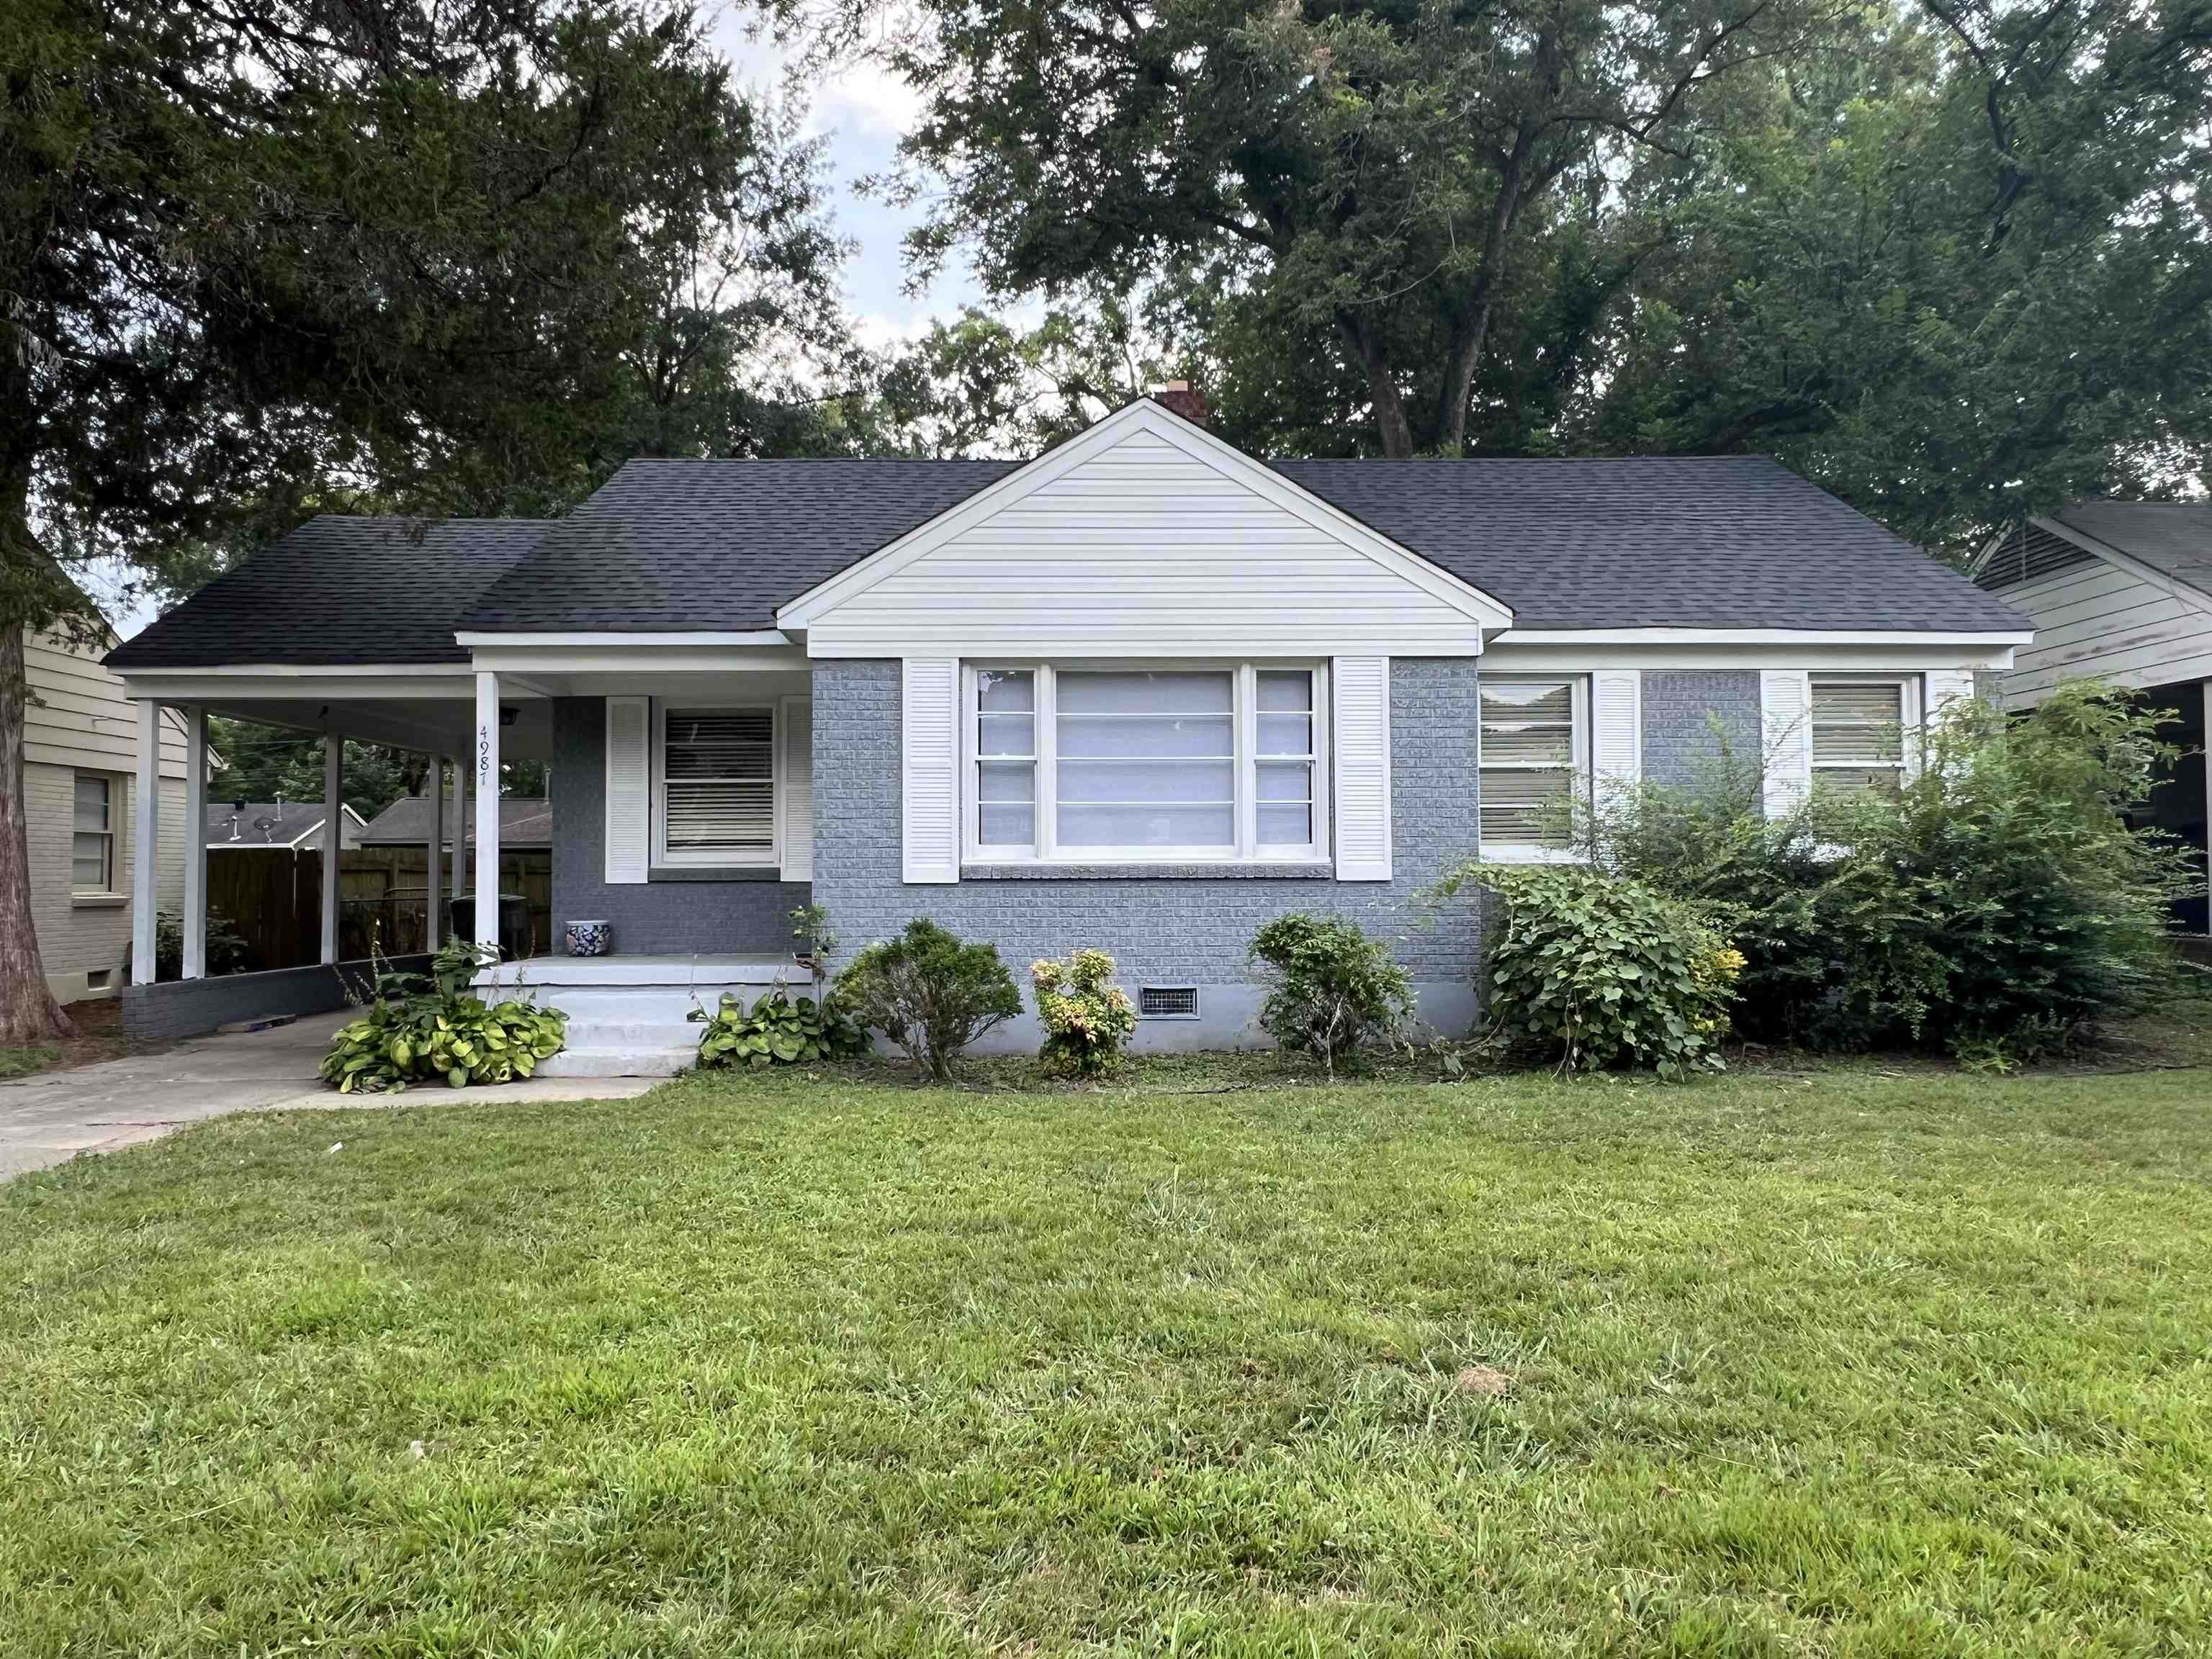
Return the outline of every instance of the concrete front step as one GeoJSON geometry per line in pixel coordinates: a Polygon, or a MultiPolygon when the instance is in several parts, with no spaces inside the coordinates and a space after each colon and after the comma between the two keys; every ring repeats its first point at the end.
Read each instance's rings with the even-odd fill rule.
{"type": "Polygon", "coordinates": [[[569,1047],[538,1064],[535,1075],[548,1077],[593,1078],[666,1077],[689,1068],[696,1058],[696,1046],[687,1045],[680,1048],[600,1046],[569,1047]]]}

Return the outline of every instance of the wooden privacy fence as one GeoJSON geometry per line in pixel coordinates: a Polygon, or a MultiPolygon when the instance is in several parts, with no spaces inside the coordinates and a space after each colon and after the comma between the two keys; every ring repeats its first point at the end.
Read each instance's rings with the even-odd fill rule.
{"type": "MultiPolygon", "coordinates": [[[[319,959],[322,854],[319,848],[210,847],[207,854],[210,917],[225,917],[247,943],[249,969],[310,965],[319,959]]],[[[374,947],[386,955],[405,955],[426,949],[426,848],[380,847],[343,850],[339,855],[339,956],[342,960],[366,957],[374,947]]],[[[525,898],[530,919],[529,952],[548,950],[551,936],[550,853],[536,849],[501,854],[500,890],[525,898]]]]}

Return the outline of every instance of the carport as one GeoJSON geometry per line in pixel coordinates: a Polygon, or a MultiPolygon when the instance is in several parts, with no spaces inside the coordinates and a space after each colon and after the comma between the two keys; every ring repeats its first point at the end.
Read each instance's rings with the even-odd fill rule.
{"type": "Polygon", "coordinates": [[[454,623],[489,584],[528,553],[544,527],[543,521],[317,519],[264,550],[108,656],[138,710],[138,787],[135,793],[132,983],[124,990],[124,1024],[134,1037],[187,1036],[232,1021],[335,1009],[369,972],[369,963],[339,959],[338,826],[347,738],[412,750],[431,759],[436,805],[426,838],[429,867],[442,872],[428,938],[441,940],[447,901],[460,893],[463,867],[457,830],[473,806],[477,857],[473,930],[480,943],[498,945],[499,799],[501,757],[544,758],[550,752],[550,704],[527,680],[475,669],[454,635],[454,623]],[[212,714],[313,733],[323,738],[325,821],[318,964],[210,979],[206,974],[207,885],[204,836],[208,716],[212,714]],[[188,763],[181,981],[155,982],[159,733],[164,708],[175,708],[187,729],[188,763]]]}

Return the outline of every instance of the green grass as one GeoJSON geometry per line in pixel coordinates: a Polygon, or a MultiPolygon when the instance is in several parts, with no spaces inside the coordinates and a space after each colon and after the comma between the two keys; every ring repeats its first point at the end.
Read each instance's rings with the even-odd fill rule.
{"type": "Polygon", "coordinates": [[[0,1187],[0,1651],[24,1654],[716,1654],[1033,1651],[1925,1655],[2201,1653],[2212,1644],[2212,1079],[2201,1071],[1985,1081],[1867,1068],[1744,1075],[1685,1089],[1522,1079],[1197,1092],[950,1093],[850,1079],[695,1079],[620,1105],[437,1106],[232,1121],[0,1187]]]}
{"type": "Polygon", "coordinates": [[[30,1048],[0,1048],[0,1080],[40,1073],[53,1065],[59,1057],[59,1051],[52,1048],[33,1047],[30,1048]]]}

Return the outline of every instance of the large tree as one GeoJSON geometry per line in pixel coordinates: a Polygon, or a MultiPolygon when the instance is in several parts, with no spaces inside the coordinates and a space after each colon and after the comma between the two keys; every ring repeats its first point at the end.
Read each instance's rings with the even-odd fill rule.
{"type": "Polygon", "coordinates": [[[802,310],[826,247],[776,135],[732,85],[687,8],[634,0],[11,0],[0,24],[0,1044],[38,1039],[64,1024],[44,988],[30,917],[22,809],[23,629],[90,622],[64,565],[104,554],[154,568],[256,530],[296,523],[304,499],[352,486],[417,513],[492,512],[571,499],[605,462],[611,422],[670,398],[684,368],[783,302],[802,310]],[[736,323],[684,276],[732,262],[764,276],[736,323]]]}
{"type": "Polygon", "coordinates": [[[924,95],[924,117],[903,146],[909,190],[945,189],[913,249],[924,265],[957,243],[969,247],[988,286],[1009,295],[1102,276],[1126,283],[1176,263],[1253,296],[1247,311],[1264,331],[1304,344],[1327,337],[1362,384],[1372,441],[1387,456],[1463,443],[1475,384],[1498,321],[1553,225],[1578,216],[1564,195],[1608,205],[1638,170],[1681,167],[1733,107],[1724,92],[1735,70],[1801,46],[1831,19],[1820,0],[1674,0],[1636,9],[1584,0],[1470,7],[1445,0],[1367,0],[1284,5],[1277,0],[933,0],[927,27],[898,40],[891,60],[924,95]]]}
{"type": "Polygon", "coordinates": [[[1777,80],[1761,116],[1717,147],[1704,188],[1674,211],[1671,238],[1613,313],[1563,411],[1561,441],[1601,450],[1771,451],[1913,538],[1963,553],[2002,524],[2087,495],[2163,493],[2191,480],[2212,456],[2212,225],[2203,189],[2212,171],[2212,8],[2200,0],[2142,5],[2081,0],[2000,7],[1931,0],[1923,8],[1868,15],[1864,31],[1777,80]]]}

